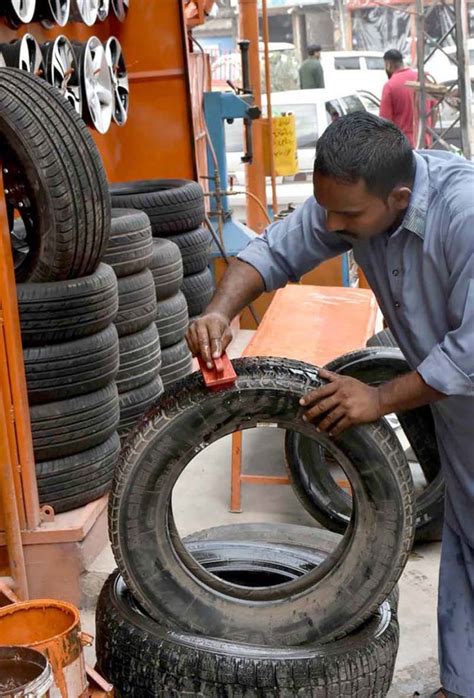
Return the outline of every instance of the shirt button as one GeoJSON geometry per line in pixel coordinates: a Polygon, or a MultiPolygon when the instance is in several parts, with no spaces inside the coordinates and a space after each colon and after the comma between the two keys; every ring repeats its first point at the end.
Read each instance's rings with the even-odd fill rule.
{"type": "Polygon", "coordinates": [[[395,269],[391,271],[393,276],[398,276],[399,274],[399,269],[395,269]]]}
{"type": "Polygon", "coordinates": [[[395,302],[394,305],[394,307],[398,309],[399,307],[400,309],[400,304],[399,302],[395,302]]]}

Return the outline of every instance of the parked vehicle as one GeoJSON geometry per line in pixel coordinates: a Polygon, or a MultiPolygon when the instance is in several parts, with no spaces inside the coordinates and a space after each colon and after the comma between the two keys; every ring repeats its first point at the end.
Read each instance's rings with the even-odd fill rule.
{"type": "MultiPolygon", "coordinates": [[[[300,173],[312,173],[316,145],[319,137],[331,122],[343,115],[355,111],[364,111],[365,107],[358,95],[354,91],[338,92],[333,89],[316,89],[312,90],[294,90],[272,94],[272,108],[274,116],[292,113],[295,114],[296,124],[299,168],[300,173]]],[[[243,134],[241,121],[226,125],[226,140],[227,160],[229,173],[235,176],[238,184],[244,183],[244,166],[241,160],[243,153],[243,134]]],[[[264,96],[263,101],[263,111],[266,112],[266,101],[264,96]]]]}
{"type": "MultiPolygon", "coordinates": [[[[299,87],[299,78],[298,74],[299,62],[296,56],[295,46],[291,43],[281,42],[269,42],[269,53],[272,91],[278,91],[295,89],[299,87]]],[[[211,61],[211,72],[213,89],[228,89],[227,80],[239,86],[242,82],[242,59],[239,51],[233,51],[219,56],[211,61]]],[[[264,53],[264,45],[260,41],[259,46],[261,81],[261,89],[265,90],[264,53]]]]}
{"type": "MultiPolygon", "coordinates": [[[[426,72],[430,73],[438,83],[444,83],[457,78],[457,65],[450,58],[456,59],[456,45],[443,47],[444,53],[438,49],[427,62],[425,68],[426,72]]],[[[470,77],[474,80],[474,38],[467,39],[467,48],[469,55],[470,77]]]]}
{"type": "Polygon", "coordinates": [[[322,51],[321,56],[321,61],[324,72],[325,83],[326,89],[351,92],[355,90],[371,90],[377,97],[381,97],[383,87],[387,79],[383,57],[383,52],[375,51],[340,51],[330,52],[322,51]]]}

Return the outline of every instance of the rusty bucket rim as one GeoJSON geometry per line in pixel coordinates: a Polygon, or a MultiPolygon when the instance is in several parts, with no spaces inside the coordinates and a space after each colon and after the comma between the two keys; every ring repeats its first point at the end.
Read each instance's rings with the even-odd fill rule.
{"type": "MultiPolygon", "coordinates": [[[[47,606],[72,612],[74,619],[68,627],[58,634],[49,636],[43,639],[28,643],[18,644],[19,647],[28,647],[33,648],[59,639],[71,632],[75,627],[80,625],[80,613],[78,608],[72,604],[68,602],[55,599],[34,599],[28,601],[12,603],[0,609],[0,619],[19,611],[26,611],[30,609],[40,609],[47,606]]],[[[0,639],[0,646],[7,646],[3,644],[0,639]]]]}

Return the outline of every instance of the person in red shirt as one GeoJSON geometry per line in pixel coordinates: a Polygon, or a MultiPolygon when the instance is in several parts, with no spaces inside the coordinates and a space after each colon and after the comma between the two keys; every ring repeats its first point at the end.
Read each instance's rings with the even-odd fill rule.
{"type": "MultiPolygon", "coordinates": [[[[395,49],[389,49],[384,55],[385,69],[389,79],[383,89],[379,115],[393,122],[405,135],[413,148],[416,144],[415,121],[415,104],[416,94],[415,90],[406,86],[406,81],[418,81],[418,75],[416,71],[404,66],[402,53],[395,49]]],[[[427,134],[425,145],[431,145],[431,138],[427,134]]],[[[432,103],[427,99],[427,111],[432,103]]]]}

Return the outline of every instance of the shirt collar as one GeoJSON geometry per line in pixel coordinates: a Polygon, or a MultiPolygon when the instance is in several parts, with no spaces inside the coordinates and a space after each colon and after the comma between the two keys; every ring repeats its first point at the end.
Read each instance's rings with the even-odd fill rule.
{"type": "Polygon", "coordinates": [[[414,154],[416,165],[415,179],[409,204],[402,223],[402,227],[416,234],[424,240],[429,197],[429,186],[428,167],[426,162],[422,156],[415,152],[414,154]]]}

